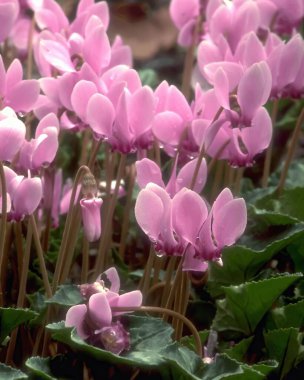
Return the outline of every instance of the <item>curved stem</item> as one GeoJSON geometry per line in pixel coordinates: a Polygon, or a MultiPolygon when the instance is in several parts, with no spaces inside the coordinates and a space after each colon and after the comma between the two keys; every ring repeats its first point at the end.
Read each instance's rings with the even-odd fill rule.
{"type": "Polygon", "coordinates": [[[288,150],[287,155],[285,162],[285,164],[281,173],[280,179],[276,190],[278,197],[282,193],[285,183],[286,180],[289,167],[294,155],[296,149],[296,145],[298,141],[300,135],[301,129],[301,127],[304,121],[304,108],[302,108],[301,112],[297,120],[296,124],[291,140],[288,150]]]}
{"type": "Polygon", "coordinates": [[[141,306],[139,307],[111,307],[112,311],[133,311],[148,312],[157,313],[169,316],[180,320],[188,327],[192,334],[194,338],[196,349],[198,356],[202,357],[203,353],[202,348],[202,346],[199,334],[193,323],[187,318],[179,313],[176,312],[172,310],[166,308],[149,306],[141,306]]]}

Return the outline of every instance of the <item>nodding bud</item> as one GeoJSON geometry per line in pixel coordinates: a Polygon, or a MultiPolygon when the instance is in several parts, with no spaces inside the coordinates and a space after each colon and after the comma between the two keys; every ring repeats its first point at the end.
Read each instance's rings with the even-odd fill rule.
{"type": "Polygon", "coordinates": [[[97,184],[94,175],[90,172],[89,172],[85,174],[82,181],[82,192],[85,198],[92,198],[97,195],[97,184]]]}

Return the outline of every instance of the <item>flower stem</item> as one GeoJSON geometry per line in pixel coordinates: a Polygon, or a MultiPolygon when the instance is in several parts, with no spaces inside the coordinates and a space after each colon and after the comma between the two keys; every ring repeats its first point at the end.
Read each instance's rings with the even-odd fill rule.
{"type": "Polygon", "coordinates": [[[129,180],[127,196],[126,202],[124,210],[124,214],[122,226],[122,227],[119,250],[119,254],[122,259],[124,259],[125,250],[126,248],[127,238],[129,227],[130,212],[132,204],[132,196],[135,182],[136,174],[135,166],[134,164],[130,166],[129,180]]]}
{"type": "Polygon", "coordinates": [[[125,154],[121,154],[117,173],[116,182],[115,188],[111,199],[109,205],[106,216],[104,230],[101,237],[95,267],[94,276],[98,276],[105,268],[106,262],[106,256],[109,239],[111,238],[110,233],[112,227],[113,217],[117,199],[119,188],[123,173],[125,169],[126,156],[125,154]]]}
{"type": "MultiPolygon", "coordinates": [[[[273,137],[271,141],[271,142],[266,152],[266,154],[264,164],[262,180],[262,187],[265,188],[268,186],[268,182],[270,171],[273,146],[273,137]]],[[[279,100],[275,99],[273,103],[272,111],[271,113],[271,117],[273,128],[273,132],[274,130],[275,124],[279,107],[279,100]]]]}
{"type": "MultiPolygon", "coordinates": [[[[5,240],[6,233],[7,211],[7,199],[6,182],[4,170],[4,166],[0,160],[0,177],[1,189],[2,199],[1,216],[0,237],[0,268],[2,268],[4,256],[4,252],[5,240]]],[[[3,297],[2,280],[0,280],[0,306],[2,306],[3,302],[3,297]]]]}
{"type": "Polygon", "coordinates": [[[66,250],[70,233],[71,228],[71,224],[76,220],[72,218],[77,189],[78,185],[82,178],[84,174],[91,172],[87,166],[82,166],[78,169],[74,183],[72,192],[69,206],[69,210],[67,216],[61,244],[59,251],[52,283],[52,287],[53,291],[57,288],[62,270],[63,265],[66,258],[66,250]]]}
{"type": "Polygon", "coordinates": [[[83,239],[82,258],[81,277],[81,283],[83,284],[87,282],[89,266],[89,243],[86,237],[84,235],[83,239]]]}
{"type": "Polygon", "coordinates": [[[52,295],[52,290],[49,281],[46,267],[43,252],[40,241],[37,226],[35,219],[33,215],[30,215],[30,221],[31,227],[33,231],[34,240],[37,254],[40,268],[44,285],[47,297],[50,298],[52,295]]]}
{"type": "Polygon", "coordinates": [[[290,143],[288,150],[287,155],[285,162],[276,191],[277,195],[280,196],[283,190],[287,176],[289,167],[295,153],[296,148],[297,144],[300,134],[302,125],[304,121],[304,108],[302,108],[301,112],[297,120],[296,124],[290,143]]]}
{"type": "Polygon", "coordinates": [[[111,307],[112,311],[135,311],[144,312],[159,313],[171,317],[179,319],[188,327],[192,334],[194,338],[196,349],[197,355],[201,357],[202,357],[203,354],[201,340],[198,331],[190,320],[181,314],[169,309],[160,307],[146,306],[141,306],[139,307],[111,307]]]}

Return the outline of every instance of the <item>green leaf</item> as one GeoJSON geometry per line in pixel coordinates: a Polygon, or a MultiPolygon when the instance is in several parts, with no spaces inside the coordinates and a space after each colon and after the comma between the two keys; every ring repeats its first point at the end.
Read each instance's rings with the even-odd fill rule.
{"type": "Polygon", "coordinates": [[[0,379],[11,380],[27,379],[28,377],[27,375],[19,370],[5,365],[1,363],[0,364],[0,379]]]}
{"type": "Polygon", "coordinates": [[[27,368],[35,375],[40,379],[51,380],[57,380],[57,378],[52,375],[50,368],[50,362],[51,358],[34,357],[30,357],[25,363],[27,368]]]}
{"type": "Polygon", "coordinates": [[[138,71],[139,73],[140,78],[142,82],[142,85],[147,85],[153,88],[154,88],[158,85],[159,81],[156,71],[148,68],[146,69],[142,69],[138,71]]]}
{"type": "Polygon", "coordinates": [[[270,194],[259,200],[257,202],[255,205],[259,208],[265,209],[271,211],[288,215],[299,220],[304,221],[304,187],[295,187],[297,188],[285,189],[284,190],[278,199],[275,194],[270,194]]]}
{"type": "Polygon", "coordinates": [[[53,338],[67,344],[71,347],[84,353],[97,360],[106,361],[110,363],[122,364],[144,368],[154,368],[160,371],[160,372],[170,370],[183,376],[187,376],[188,379],[197,379],[195,374],[203,365],[201,359],[192,351],[173,342],[171,336],[173,331],[172,327],[159,318],[132,316],[125,317],[130,335],[131,343],[131,349],[120,356],[93,346],[89,345],[78,336],[74,330],[71,333],[71,328],[65,328],[63,322],[48,325],[47,327],[52,333],[53,338]]]}
{"type": "Polygon", "coordinates": [[[69,307],[78,304],[83,303],[84,301],[83,297],[82,297],[78,286],[74,285],[60,285],[57,290],[53,297],[52,297],[46,301],[46,303],[55,304],[69,307]]]}
{"type": "Polygon", "coordinates": [[[252,365],[252,368],[267,376],[272,372],[278,367],[278,362],[274,360],[267,360],[269,361],[261,362],[252,365]]]}
{"type": "MultiPolygon", "coordinates": [[[[195,341],[193,336],[185,336],[181,338],[180,343],[185,346],[194,351],[195,349],[195,341]]],[[[208,338],[209,332],[209,330],[202,330],[204,331],[199,331],[199,334],[202,346],[206,343],[208,338]]]]}
{"type": "Polygon", "coordinates": [[[296,364],[297,358],[300,352],[302,338],[302,334],[299,334],[299,330],[295,328],[291,327],[287,329],[282,329],[274,330],[264,333],[265,345],[268,352],[269,357],[274,359],[279,362],[279,367],[280,379],[282,379],[294,366],[296,364]]]}
{"type": "Polygon", "coordinates": [[[234,331],[248,336],[252,334],[259,323],[266,313],[272,306],[275,300],[291,285],[303,275],[298,274],[287,274],[256,282],[245,283],[237,286],[223,287],[226,298],[217,302],[218,309],[213,324],[213,328],[219,332],[226,331],[234,331]]]}
{"type": "Polygon", "coordinates": [[[35,318],[38,314],[33,311],[28,309],[6,308],[0,308],[0,343],[2,343],[7,336],[18,326],[27,322],[35,318]]]}
{"type": "MultiPolygon", "coordinates": [[[[297,160],[292,161],[289,167],[285,184],[284,188],[304,187],[304,160],[302,159],[298,159],[297,157],[297,160]]],[[[269,185],[272,186],[277,186],[281,175],[282,170],[282,166],[280,166],[271,176],[269,181],[269,185]]]]}
{"type": "Polygon", "coordinates": [[[240,284],[246,281],[253,279],[263,266],[270,261],[273,256],[285,247],[298,239],[303,237],[304,233],[304,224],[300,223],[299,224],[283,227],[282,231],[276,233],[274,237],[269,236],[265,240],[259,241],[256,236],[246,240],[248,244],[254,245],[254,249],[252,248],[241,246],[236,246],[225,248],[222,254],[223,266],[221,266],[216,263],[210,263],[209,270],[208,289],[213,297],[217,297],[223,294],[222,286],[234,284],[240,284]]]}
{"type": "Polygon", "coordinates": [[[238,361],[244,361],[245,356],[253,340],[253,337],[249,337],[249,338],[244,339],[239,342],[232,347],[227,349],[224,351],[229,357],[238,361]]]}
{"type": "Polygon", "coordinates": [[[304,299],[294,304],[290,304],[286,306],[276,308],[271,311],[268,318],[266,327],[269,329],[290,328],[288,327],[302,328],[304,325],[304,299]]]}

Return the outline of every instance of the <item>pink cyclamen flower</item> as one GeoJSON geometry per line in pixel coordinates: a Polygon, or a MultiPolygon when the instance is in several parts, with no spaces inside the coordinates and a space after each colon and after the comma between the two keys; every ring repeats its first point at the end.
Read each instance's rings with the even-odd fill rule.
{"type": "Polygon", "coordinates": [[[7,189],[7,194],[9,198],[10,208],[8,215],[8,220],[13,220],[20,221],[26,215],[32,215],[39,205],[41,201],[42,197],[42,184],[41,179],[37,177],[29,178],[25,178],[24,176],[18,175],[11,169],[5,166],[4,168],[5,172],[6,183],[7,189]]]}
{"type": "Polygon", "coordinates": [[[238,238],[244,233],[247,222],[247,212],[245,202],[243,198],[233,198],[231,191],[226,187],[217,197],[207,218],[199,232],[198,236],[198,240],[196,244],[197,249],[196,256],[204,261],[216,261],[220,258],[221,252],[224,247],[233,245],[238,238]]]}
{"type": "MultiPolygon", "coordinates": [[[[191,184],[193,175],[197,164],[198,158],[192,160],[187,163],[182,167],[177,175],[176,174],[177,158],[171,175],[171,176],[166,187],[163,181],[161,171],[157,164],[153,161],[149,159],[145,158],[139,161],[136,161],[136,168],[137,174],[136,179],[138,184],[140,188],[144,188],[147,184],[151,182],[156,184],[166,189],[167,191],[172,197],[179,191],[184,187],[189,188],[191,184]]],[[[194,191],[200,193],[204,187],[207,179],[207,166],[206,161],[204,158],[200,166],[197,177],[194,187],[194,191]]]]}
{"type": "Polygon", "coordinates": [[[142,300],[142,294],[138,290],[119,295],[120,281],[116,269],[112,267],[102,274],[98,278],[93,284],[84,284],[80,286],[80,290],[86,301],[86,304],[75,305],[70,308],[67,313],[65,323],[66,327],[75,327],[78,335],[83,339],[94,345],[120,355],[122,351],[129,349],[130,341],[128,333],[119,319],[119,316],[125,313],[112,311],[112,307],[127,307],[132,308],[141,306],[142,300]]]}
{"type": "Polygon", "coordinates": [[[101,218],[100,209],[103,202],[101,198],[97,198],[93,197],[94,198],[84,198],[80,200],[80,204],[81,208],[83,225],[84,229],[85,235],[88,241],[91,242],[98,240],[101,234],[101,218]]]}
{"type": "Polygon", "coordinates": [[[1,102],[0,107],[8,106],[12,108],[16,112],[28,112],[33,109],[34,105],[38,98],[40,89],[38,81],[34,79],[24,80],[22,79],[23,75],[23,71],[22,66],[19,60],[15,59],[10,65],[6,72],[1,55],[0,58],[0,92],[1,102]]]}
{"type": "Polygon", "coordinates": [[[6,161],[11,162],[22,146],[25,140],[26,128],[23,122],[17,118],[16,113],[9,107],[5,107],[0,113],[0,161],[6,161]]]}

